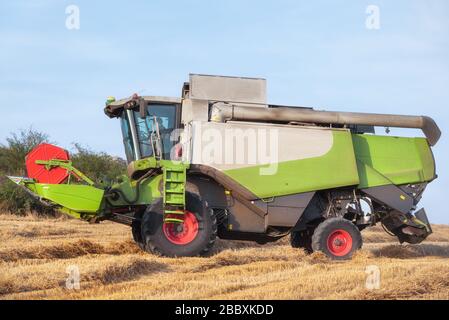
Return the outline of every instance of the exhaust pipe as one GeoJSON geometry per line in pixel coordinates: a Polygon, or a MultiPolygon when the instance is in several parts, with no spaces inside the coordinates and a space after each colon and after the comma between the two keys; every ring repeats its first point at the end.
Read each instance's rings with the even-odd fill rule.
{"type": "Polygon", "coordinates": [[[395,115],[367,113],[340,112],[324,111],[316,111],[312,109],[292,107],[277,107],[259,108],[233,105],[219,102],[212,105],[211,114],[211,121],[218,122],[225,122],[230,120],[269,121],[283,121],[288,122],[292,121],[313,123],[347,125],[364,125],[405,128],[414,128],[421,129],[426,137],[430,145],[433,146],[437,143],[441,135],[440,129],[432,118],[425,116],[395,115]]]}

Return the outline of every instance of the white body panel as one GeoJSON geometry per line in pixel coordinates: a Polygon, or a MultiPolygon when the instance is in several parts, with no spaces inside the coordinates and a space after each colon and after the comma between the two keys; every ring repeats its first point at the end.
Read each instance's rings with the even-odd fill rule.
{"type": "Polygon", "coordinates": [[[197,121],[192,121],[186,127],[183,138],[184,144],[184,155],[186,160],[193,164],[201,164],[210,166],[220,170],[228,170],[248,167],[324,156],[333,146],[333,135],[331,130],[324,128],[257,123],[235,122],[220,123],[197,121]]]}

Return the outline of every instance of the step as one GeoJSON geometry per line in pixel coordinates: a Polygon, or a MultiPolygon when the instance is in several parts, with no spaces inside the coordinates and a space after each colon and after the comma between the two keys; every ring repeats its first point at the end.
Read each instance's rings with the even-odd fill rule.
{"type": "Polygon", "coordinates": [[[185,221],[181,219],[169,218],[165,218],[164,221],[165,222],[181,223],[182,223],[185,221]]]}
{"type": "Polygon", "coordinates": [[[183,215],[184,213],[184,211],[178,210],[165,210],[165,213],[168,214],[172,214],[183,215]]]}

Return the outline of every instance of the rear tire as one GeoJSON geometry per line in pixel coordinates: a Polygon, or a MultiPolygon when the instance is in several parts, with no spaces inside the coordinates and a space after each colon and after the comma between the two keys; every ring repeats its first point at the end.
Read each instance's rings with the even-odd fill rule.
{"type": "Polygon", "coordinates": [[[198,195],[186,192],[186,212],[184,215],[184,224],[163,223],[163,206],[162,199],[157,200],[148,208],[143,217],[141,225],[141,233],[143,241],[145,245],[145,250],[151,253],[171,257],[188,257],[207,254],[214,245],[217,233],[217,222],[212,210],[208,208],[207,203],[199,198],[198,195]]]}
{"type": "Polygon", "coordinates": [[[322,251],[329,257],[335,260],[346,260],[351,258],[354,252],[362,247],[362,237],[360,232],[357,227],[350,221],[343,218],[329,218],[318,225],[313,234],[311,243],[313,251],[322,251]]]}

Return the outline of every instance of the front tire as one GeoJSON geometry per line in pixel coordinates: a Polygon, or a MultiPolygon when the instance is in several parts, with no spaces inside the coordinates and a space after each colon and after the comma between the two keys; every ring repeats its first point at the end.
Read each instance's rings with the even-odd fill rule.
{"type": "Polygon", "coordinates": [[[139,215],[138,219],[134,220],[131,225],[132,236],[134,241],[138,245],[140,249],[145,250],[145,244],[142,237],[141,230],[141,222],[140,217],[139,215]]]}
{"type": "Polygon", "coordinates": [[[216,238],[217,230],[217,222],[212,210],[208,208],[207,203],[201,200],[198,195],[186,192],[186,211],[184,215],[175,217],[184,219],[184,223],[163,222],[163,207],[162,198],[153,203],[144,214],[141,225],[141,233],[145,246],[146,251],[156,254],[171,257],[188,257],[207,254],[213,246],[216,238]]]}
{"type": "Polygon", "coordinates": [[[313,234],[312,239],[312,249],[315,251],[322,251],[329,257],[335,260],[345,260],[350,259],[355,251],[362,247],[362,237],[360,232],[356,226],[350,221],[343,218],[329,218],[318,225],[313,234]]]}
{"type": "Polygon", "coordinates": [[[312,245],[312,235],[309,229],[301,231],[295,231],[291,232],[290,239],[290,243],[293,248],[300,248],[304,249],[306,253],[311,253],[313,252],[312,245]]]}

